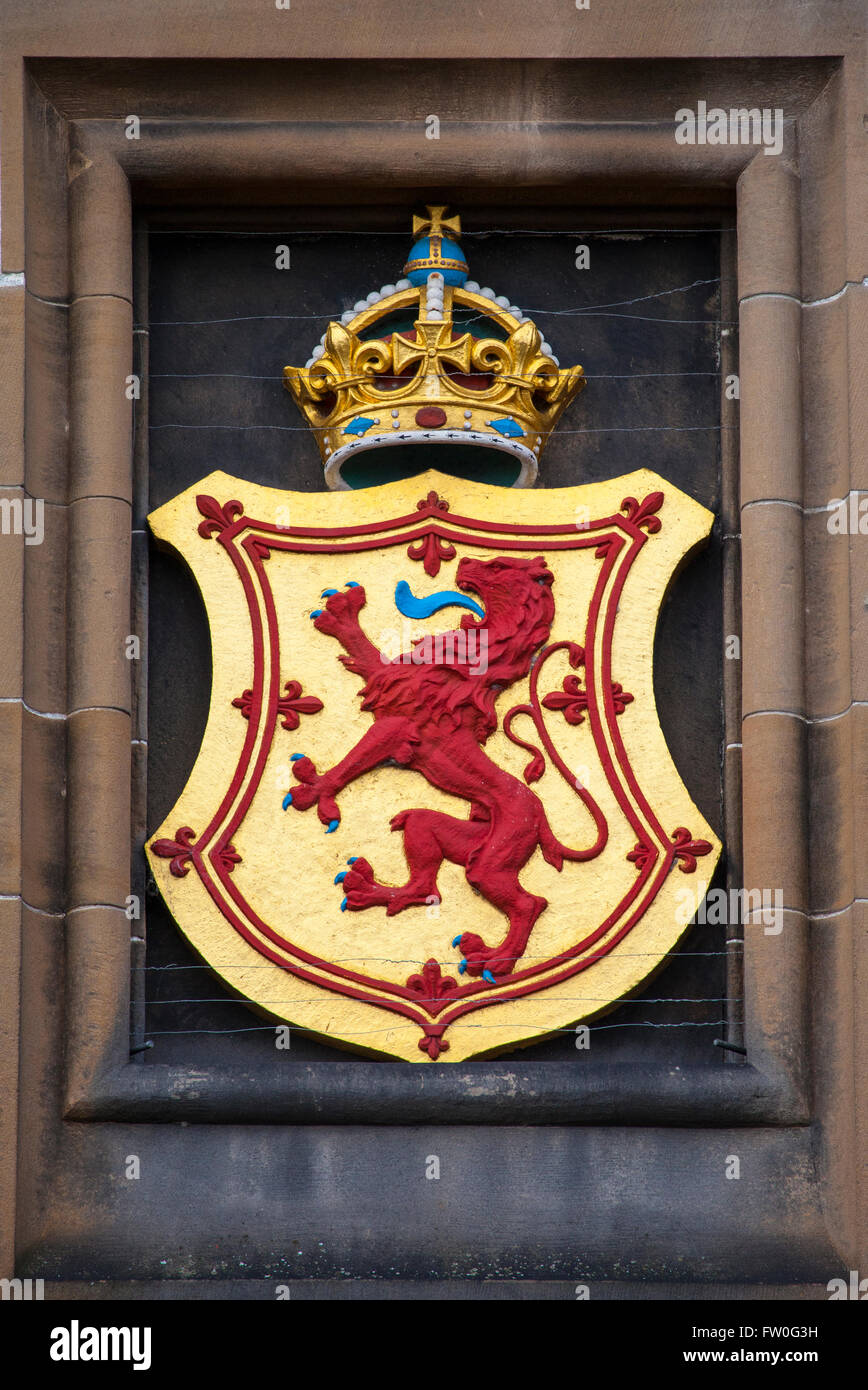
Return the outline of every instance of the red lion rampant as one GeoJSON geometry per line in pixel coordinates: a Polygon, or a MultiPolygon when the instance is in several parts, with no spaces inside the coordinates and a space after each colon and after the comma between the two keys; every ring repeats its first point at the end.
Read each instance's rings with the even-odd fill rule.
{"type": "Polygon", "coordinates": [[[393,764],[419,771],[434,787],[470,803],[469,819],[429,809],[407,809],[391,819],[391,829],[402,831],[410,878],[403,886],[379,883],[368,860],[358,857],[336,881],[343,881],[345,908],[353,912],[384,904],[389,915],[438,899],[437,875],[444,858],[464,867],[468,883],[507,917],[508,930],[500,944],[490,946],[469,930],[454,938],[464,957],[458,969],[493,982],[511,972],[526,948],[533,926],[548,904],[546,899],[526,891],[518,874],[539,846],[546,861],[560,871],[565,860],[585,860],[599,853],[606,837],[603,829],[592,849],[576,850],[563,846],[550,829],[542,802],[531,788],[496,764],[482,749],[499,722],[494,708],[501,691],[528,674],[535,654],[547,642],[554,616],[553,577],[542,556],[531,559],[499,557],[489,561],[463,558],[455,580],[462,591],[476,594],[485,608],[485,618],[462,617],[459,633],[444,634],[436,647],[444,659],[417,664],[405,654],[389,661],[368,638],[358,620],[367,598],[363,586],[352,584],[343,592],[332,591],[324,609],[313,615],[315,629],[337,639],[345,651],[338,659],[363,680],[362,708],[372,712],[373,723],[349,754],[330,770],[319,774],[309,757],[295,755],[293,773],[298,782],[283,802],[301,812],[316,804],[320,820],[333,830],[341,819],[336,797],[348,784],[381,764],[393,764]],[[468,635],[474,628],[486,661],[467,659],[468,635]]]}

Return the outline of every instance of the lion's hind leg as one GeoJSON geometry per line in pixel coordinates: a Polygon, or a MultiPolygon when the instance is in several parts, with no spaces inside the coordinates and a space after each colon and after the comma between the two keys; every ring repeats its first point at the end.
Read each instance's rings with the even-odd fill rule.
{"type": "Polygon", "coordinates": [[[368,860],[361,858],[352,861],[350,868],[337,876],[344,889],[344,910],[362,910],[370,906],[385,905],[389,916],[409,908],[439,900],[437,875],[444,858],[465,865],[468,856],[482,841],[488,829],[487,824],[465,820],[427,809],[410,809],[399,813],[390,821],[391,829],[404,832],[404,848],[410,873],[406,884],[395,886],[378,883],[368,860]]]}
{"type": "Polygon", "coordinates": [[[509,871],[494,870],[489,876],[480,873],[474,884],[486,898],[507,915],[510,927],[504,939],[498,946],[488,946],[476,933],[464,932],[457,943],[463,955],[458,971],[473,976],[482,975],[491,982],[497,977],[510,974],[524,953],[535,922],[548,905],[547,899],[529,893],[521,886],[516,875],[509,871]]]}
{"type": "Polygon", "coordinates": [[[407,884],[398,886],[381,883],[375,878],[373,868],[365,857],[355,857],[348,862],[350,867],[337,875],[335,881],[343,886],[344,896],[341,906],[342,911],[359,911],[376,906],[385,906],[389,915],[394,915],[408,907],[422,905],[437,898],[436,879],[415,880],[411,877],[407,884]]]}
{"type": "Polygon", "coordinates": [[[425,809],[413,809],[398,813],[390,822],[392,830],[402,830],[404,834],[404,849],[410,871],[408,883],[399,893],[408,900],[393,903],[389,910],[391,914],[418,901],[426,902],[439,897],[437,886],[437,875],[444,858],[465,866],[469,856],[482,842],[489,828],[487,823],[457,818],[441,812],[425,809]]]}
{"type": "Polygon", "coordinates": [[[483,977],[492,982],[498,977],[510,974],[524,953],[535,922],[548,905],[547,900],[526,890],[519,880],[519,870],[529,857],[527,838],[513,834],[510,841],[504,833],[490,838],[484,845],[481,853],[473,857],[467,869],[468,882],[508,918],[508,932],[499,945],[489,946],[474,932],[464,932],[457,942],[464,958],[459,965],[459,972],[483,977]]]}
{"type": "Polygon", "coordinates": [[[349,868],[338,873],[334,883],[342,885],[344,895],[341,905],[341,910],[359,911],[374,906],[389,906],[397,890],[395,887],[377,882],[371,864],[363,857],[353,857],[348,862],[349,868]]]}

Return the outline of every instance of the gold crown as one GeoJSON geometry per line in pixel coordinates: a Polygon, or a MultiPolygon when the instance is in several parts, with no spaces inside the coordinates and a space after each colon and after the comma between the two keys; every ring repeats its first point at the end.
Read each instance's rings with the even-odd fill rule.
{"type": "Polygon", "coordinates": [[[467,265],[458,242],[460,218],[444,219],[445,207],[428,207],[428,217],[413,219],[414,246],[404,270],[407,277],[368,295],[329,326],[305,368],[284,367],[284,382],[317,437],[329,488],[350,487],[342,472],[346,461],[363,452],[397,445],[442,444],[486,446],[510,455],[519,465],[513,486],[530,486],[536,479],[540,452],[561,414],[586,383],[581,365],[563,370],[532,320],[510,301],[468,279],[467,265]]]}

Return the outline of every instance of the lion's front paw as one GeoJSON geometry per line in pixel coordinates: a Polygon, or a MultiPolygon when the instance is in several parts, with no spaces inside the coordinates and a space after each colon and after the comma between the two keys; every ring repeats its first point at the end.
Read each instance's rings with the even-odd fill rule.
{"type": "Polygon", "coordinates": [[[293,773],[298,785],[285,795],[282,804],[285,811],[291,806],[296,810],[304,811],[316,804],[319,819],[326,827],[326,833],[333,833],[340,823],[340,811],[328,788],[327,778],[317,775],[315,765],[312,760],[304,755],[294,754],[291,758],[293,765],[293,773]]]}
{"type": "Polygon", "coordinates": [[[334,636],[346,625],[355,623],[359,612],[366,602],[366,595],[364,587],[354,581],[347,581],[344,591],[329,589],[323,591],[321,596],[327,600],[325,609],[313,610],[310,616],[318,630],[334,636]]]}

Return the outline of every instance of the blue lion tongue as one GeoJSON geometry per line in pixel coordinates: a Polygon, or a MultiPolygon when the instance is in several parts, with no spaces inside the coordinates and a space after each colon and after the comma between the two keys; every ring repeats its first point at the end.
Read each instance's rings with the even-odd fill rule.
{"type": "Polygon", "coordinates": [[[417,598],[412,592],[407,581],[399,580],[395,590],[395,604],[399,612],[408,618],[417,619],[427,618],[440,610],[449,606],[458,606],[466,608],[477,614],[481,619],[485,617],[484,609],[476,602],[458,591],[440,591],[423,598],[417,598]]]}

